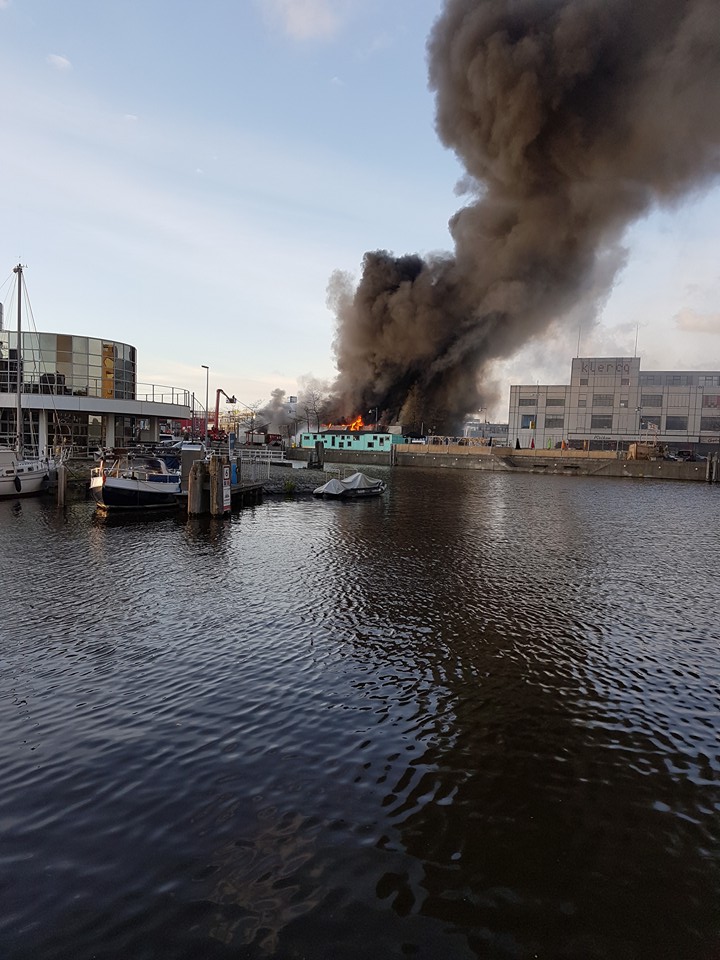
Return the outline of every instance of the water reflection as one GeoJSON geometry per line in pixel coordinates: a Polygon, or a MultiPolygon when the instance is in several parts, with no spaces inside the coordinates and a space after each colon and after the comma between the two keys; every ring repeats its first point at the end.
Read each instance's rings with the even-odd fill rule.
{"type": "Polygon", "coordinates": [[[717,944],[719,756],[716,728],[720,661],[713,611],[712,544],[686,533],[702,514],[708,529],[718,528],[720,501],[713,488],[415,470],[391,472],[389,493],[366,503],[272,500],[221,521],[172,518],[102,523],[81,503],[61,514],[37,504],[17,515],[0,504],[5,569],[42,554],[33,571],[34,603],[16,577],[5,590],[8,618],[24,626],[3,639],[0,758],[6,781],[0,807],[7,838],[0,860],[13,882],[0,932],[10,958],[84,956],[223,957],[664,957],[710,958],[717,944]]]}

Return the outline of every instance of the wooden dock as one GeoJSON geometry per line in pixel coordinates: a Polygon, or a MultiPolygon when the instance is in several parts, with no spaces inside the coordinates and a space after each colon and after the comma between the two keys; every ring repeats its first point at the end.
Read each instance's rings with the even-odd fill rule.
{"type": "Polygon", "coordinates": [[[233,483],[233,466],[227,458],[213,456],[209,461],[197,460],[193,462],[187,478],[187,487],[183,486],[182,492],[178,497],[179,504],[186,509],[188,515],[204,515],[221,516],[229,513],[232,507],[262,502],[263,490],[263,483],[255,480],[245,481],[241,478],[233,483]]]}

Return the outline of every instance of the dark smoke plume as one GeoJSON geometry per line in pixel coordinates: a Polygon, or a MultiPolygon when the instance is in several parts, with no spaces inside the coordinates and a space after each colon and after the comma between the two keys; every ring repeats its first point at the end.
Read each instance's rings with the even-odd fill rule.
{"type": "Polygon", "coordinates": [[[623,229],[655,205],[675,203],[690,190],[704,188],[720,170],[720,14],[717,0],[447,0],[428,41],[430,87],[436,94],[436,127],[442,142],[455,151],[467,170],[466,190],[473,199],[449,221],[455,253],[426,259],[378,251],[365,254],[361,280],[354,291],[340,274],[331,279],[328,298],[339,318],[336,340],[338,402],[349,414],[379,406],[390,418],[401,417],[410,397],[421,397],[423,406],[455,418],[481,406],[483,373],[493,361],[508,356],[584,300],[596,300],[611,287],[623,229]]]}

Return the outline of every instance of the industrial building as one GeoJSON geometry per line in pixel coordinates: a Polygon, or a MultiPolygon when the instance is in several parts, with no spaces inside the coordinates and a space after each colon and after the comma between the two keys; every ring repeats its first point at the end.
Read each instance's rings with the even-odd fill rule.
{"type": "Polygon", "coordinates": [[[512,386],[510,392],[508,435],[510,446],[554,448],[564,443],[589,449],[625,448],[634,441],[664,444],[671,450],[692,450],[701,454],[717,448],[720,441],[720,371],[641,371],[640,357],[626,358],[573,358],[569,384],[549,385],[534,384],[512,386]]]}

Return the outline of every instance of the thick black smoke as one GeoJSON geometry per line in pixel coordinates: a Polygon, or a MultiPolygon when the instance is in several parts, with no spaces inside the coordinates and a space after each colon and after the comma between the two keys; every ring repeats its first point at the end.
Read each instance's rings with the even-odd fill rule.
{"type": "Polygon", "coordinates": [[[705,187],[720,171],[720,11],[717,0],[447,0],[428,42],[430,87],[436,94],[436,127],[442,142],[454,150],[465,166],[474,200],[449,222],[455,253],[426,260],[414,255],[397,258],[384,250],[365,254],[360,284],[352,291],[340,275],[330,280],[329,301],[338,313],[336,394],[348,413],[378,406],[391,417],[401,416],[410,399],[453,419],[480,406],[483,372],[493,360],[509,356],[584,299],[598,298],[598,277],[605,277],[606,291],[613,281],[612,261],[625,228],[656,204],[671,204],[691,190],[705,187]]]}

